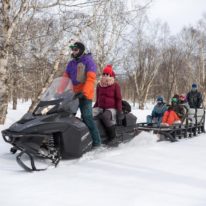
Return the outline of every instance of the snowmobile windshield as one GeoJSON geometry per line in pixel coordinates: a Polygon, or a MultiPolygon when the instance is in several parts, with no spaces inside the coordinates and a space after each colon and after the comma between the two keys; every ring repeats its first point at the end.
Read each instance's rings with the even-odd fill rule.
{"type": "Polygon", "coordinates": [[[59,77],[59,78],[54,79],[50,86],[48,88],[42,96],[39,103],[33,113],[35,115],[45,115],[53,113],[64,112],[66,112],[70,114],[74,114],[76,113],[78,108],[79,102],[77,98],[74,98],[73,86],[71,80],[68,78],[63,77],[59,77]]]}
{"type": "Polygon", "coordinates": [[[73,87],[72,83],[70,79],[65,77],[61,77],[54,79],[50,86],[48,88],[42,96],[40,100],[41,101],[50,101],[59,99],[64,98],[67,96],[72,96],[74,95],[73,91],[73,87]]]}

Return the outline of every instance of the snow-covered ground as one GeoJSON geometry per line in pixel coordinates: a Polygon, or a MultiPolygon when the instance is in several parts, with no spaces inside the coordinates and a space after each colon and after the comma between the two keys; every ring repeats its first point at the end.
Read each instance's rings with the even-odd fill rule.
{"type": "MultiPolygon", "coordinates": [[[[151,133],[143,132],[127,144],[122,144],[117,148],[111,149],[107,151],[95,151],[87,153],[81,158],[77,160],[67,161],[61,161],[57,168],[50,168],[43,172],[28,173],[22,170],[17,164],[15,160],[15,156],[9,153],[10,146],[0,138],[0,205],[3,206],[70,206],[206,206],[206,133],[191,139],[184,139],[176,143],[162,142],[156,143],[157,137],[151,133]]],[[[0,127],[0,130],[6,128],[12,123],[21,117],[26,111],[30,103],[28,102],[18,104],[18,110],[14,111],[10,108],[5,125],[0,127]]],[[[150,109],[142,111],[133,108],[133,112],[138,118],[139,122],[144,121],[147,114],[151,113],[150,109]]]]}

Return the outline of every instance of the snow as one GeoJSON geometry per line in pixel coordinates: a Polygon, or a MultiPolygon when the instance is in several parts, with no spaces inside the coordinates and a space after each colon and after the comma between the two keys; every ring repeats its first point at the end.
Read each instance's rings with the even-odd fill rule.
{"type": "MultiPolygon", "coordinates": [[[[17,164],[15,160],[15,156],[9,153],[10,146],[0,138],[0,206],[7,206],[19,205],[24,206],[55,206],[59,205],[64,206],[126,206],[206,206],[206,134],[202,134],[197,137],[189,139],[183,139],[176,143],[164,142],[157,142],[157,137],[151,133],[142,132],[129,143],[119,145],[119,147],[111,149],[101,149],[86,153],[82,158],[75,160],[65,160],[61,161],[57,168],[50,167],[47,171],[29,173],[22,170],[17,164]]],[[[8,127],[25,113],[31,102],[19,102],[17,111],[12,110],[10,105],[6,123],[0,127],[1,130],[8,127]]],[[[144,110],[139,110],[133,107],[133,113],[138,117],[138,121],[141,122],[145,120],[146,115],[151,113],[151,106],[144,110]]]]}

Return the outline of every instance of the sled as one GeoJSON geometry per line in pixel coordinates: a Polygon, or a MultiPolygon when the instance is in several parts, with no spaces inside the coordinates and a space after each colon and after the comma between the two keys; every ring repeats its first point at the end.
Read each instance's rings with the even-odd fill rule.
{"type": "MultiPolygon", "coordinates": [[[[81,118],[76,117],[79,102],[77,98],[74,98],[74,95],[71,82],[68,78],[63,81],[68,83],[65,90],[62,95],[57,95],[57,89],[62,79],[57,77],[43,95],[39,103],[32,113],[27,113],[18,121],[2,132],[3,139],[8,143],[12,145],[11,152],[14,153],[21,151],[17,155],[16,160],[21,167],[27,171],[39,171],[47,169],[45,168],[37,168],[35,162],[36,157],[49,160],[52,165],[57,166],[61,159],[69,159],[78,158],[92,149],[92,140],[89,131],[87,127],[81,118]],[[24,163],[23,156],[27,156],[29,164],[24,163]]],[[[117,138],[113,142],[113,144],[117,145],[122,142],[126,142],[135,137],[138,132],[136,129],[136,118],[131,112],[125,112],[125,117],[122,122],[122,125],[116,127],[116,134],[117,138]]],[[[102,142],[107,144],[108,137],[100,121],[99,120],[95,120],[101,135],[102,142]]]]}
{"type": "Polygon", "coordinates": [[[153,132],[153,133],[158,135],[159,139],[159,141],[166,140],[173,142],[175,142],[179,140],[177,139],[192,137],[202,133],[205,133],[205,109],[203,108],[196,109],[190,108],[187,112],[183,118],[185,120],[180,124],[176,124],[169,126],[159,126],[155,123],[150,124],[146,123],[138,123],[136,128],[140,131],[144,131],[153,132]]]}

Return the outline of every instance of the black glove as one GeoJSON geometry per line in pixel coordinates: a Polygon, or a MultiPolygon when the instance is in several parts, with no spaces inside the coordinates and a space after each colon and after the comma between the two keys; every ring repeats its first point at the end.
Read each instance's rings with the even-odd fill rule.
{"type": "Polygon", "coordinates": [[[124,115],[122,111],[118,111],[116,115],[117,125],[122,125],[122,120],[124,119],[124,115]]]}
{"type": "Polygon", "coordinates": [[[80,93],[76,93],[73,98],[74,99],[84,99],[85,97],[82,92],[78,92],[80,93]]]}

